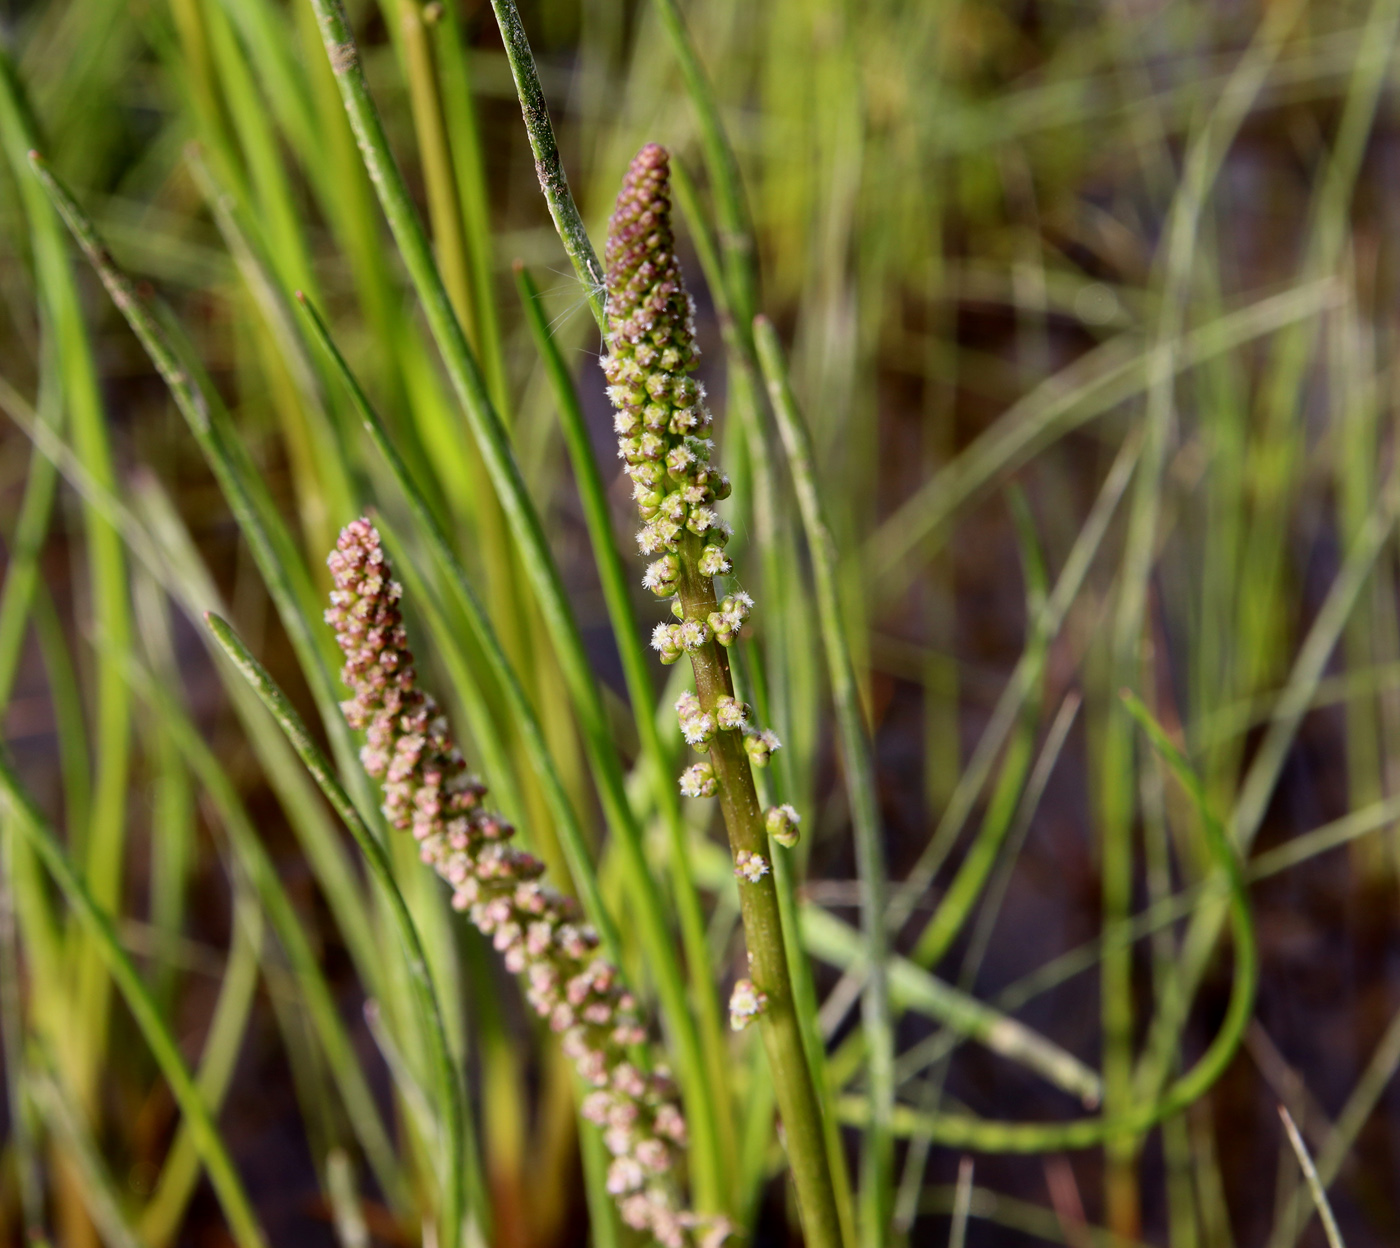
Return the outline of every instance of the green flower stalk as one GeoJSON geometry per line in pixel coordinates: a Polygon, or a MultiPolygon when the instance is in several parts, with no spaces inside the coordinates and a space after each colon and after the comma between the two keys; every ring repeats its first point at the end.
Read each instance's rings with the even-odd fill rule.
{"type": "Polygon", "coordinates": [[[675,1170],[687,1133],[671,1080],[663,1070],[643,1071],[629,1059],[629,1050],[646,1042],[636,1002],[615,967],[597,955],[599,937],[581,916],[577,903],[542,882],[543,864],[510,844],[515,828],[485,805],[486,787],[470,773],[436,701],[419,687],[398,604],[402,590],[392,577],[377,531],[365,518],[346,525],[328,562],[335,583],[326,617],[346,658],[341,678],[354,695],[341,706],[350,727],[366,732],[360,758],[368,774],[382,780],[383,812],[393,828],[413,832],[422,858],[452,887],[452,904],[490,938],[510,971],[524,978],[527,1001],[560,1037],[563,1049],[590,1090],[580,1111],[601,1128],[612,1159],[606,1183],[628,1225],[651,1233],[664,1248],[717,1248],[731,1233],[727,1221],[696,1215],[681,1208],[675,1170]]]}
{"type": "Polygon", "coordinates": [[[696,360],[694,305],[682,278],[672,235],[668,153],[658,144],[644,146],[629,166],[610,221],[606,248],[607,354],[603,361],[620,450],[643,524],[636,538],[641,553],[652,558],[642,583],[660,597],[672,600],[673,619],[656,625],[651,642],[667,665],[689,655],[697,688],[676,703],[683,736],[707,758],[684,771],[680,791],[691,797],[716,797],[720,800],[735,862],[751,975],[737,983],[730,1001],[731,1023],[737,1030],[758,1018],[766,1047],[809,1248],[839,1248],[841,1239],[819,1108],[796,1019],[768,838],[788,847],[797,840],[798,813],[789,806],[760,808],[751,768],[765,765],[780,743],[773,733],[751,724],[749,708],[735,697],[727,655],[755,604],[738,588],[719,596],[714,580],[733,574],[725,548],[730,531],[714,507],[731,492],[728,481],[712,462],[711,419],[702,387],[691,376],[696,360]]]}

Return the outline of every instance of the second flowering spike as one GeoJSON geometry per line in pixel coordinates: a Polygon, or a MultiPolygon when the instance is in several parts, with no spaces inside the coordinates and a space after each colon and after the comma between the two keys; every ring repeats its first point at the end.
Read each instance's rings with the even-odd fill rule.
{"type": "Polygon", "coordinates": [[[524,979],[526,1000],[560,1037],[561,1048],[591,1091],[583,1105],[585,1115],[605,1128],[604,1141],[612,1156],[606,1183],[628,1225],[651,1234],[663,1248],[701,1248],[722,1242],[731,1229],[725,1219],[698,1215],[682,1207],[676,1179],[677,1163],[687,1135],[672,1083],[658,1072],[642,1073],[631,1061],[629,1050],[646,1042],[635,998],[623,987],[618,969],[599,956],[599,937],[583,919],[576,903],[542,882],[543,864],[510,844],[515,828],[485,807],[486,788],[469,773],[436,700],[420,686],[399,609],[400,587],[393,580],[376,531],[366,518],[346,525],[328,562],[335,584],[326,618],[346,659],[341,676],[353,696],[341,706],[350,725],[367,733],[361,756],[367,774],[381,781],[385,813],[393,827],[412,831],[422,857],[452,889],[452,906],[465,912],[503,957],[506,968],[524,979]]]}

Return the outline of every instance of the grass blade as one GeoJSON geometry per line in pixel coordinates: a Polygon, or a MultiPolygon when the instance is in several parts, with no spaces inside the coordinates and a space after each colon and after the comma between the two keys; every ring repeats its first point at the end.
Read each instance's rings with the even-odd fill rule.
{"type": "Polygon", "coordinates": [[[844,775],[852,817],[861,899],[862,933],[868,977],[863,998],[863,1019],[868,1048],[871,1128],[862,1163],[863,1242],[877,1247],[886,1242],[893,1200],[894,1167],[893,1142],[889,1127],[894,1101],[894,1045],[886,971],[888,944],[886,931],[887,879],[870,735],[861,707],[837,583],[837,555],[820,497],[807,430],[797,406],[776,332],[764,316],[753,321],[755,343],[795,487],[812,565],[828,676],[836,709],[844,775]]]}
{"type": "Polygon", "coordinates": [[[99,907],[50,825],[22,788],[7,756],[0,752],[0,788],[7,803],[9,836],[20,835],[41,859],[103,957],[104,963],[137,1023],[190,1129],[191,1136],[240,1248],[268,1248],[263,1233],[210,1111],[155,1003],[146,984],[121,945],[107,913],[99,907]]]}
{"type": "Polygon", "coordinates": [[[1287,1135],[1306,1180],[1309,1191],[1322,1223],[1330,1248],[1344,1248],[1344,1243],[1318,1173],[1304,1141],[1287,1109],[1280,1104],[1278,1111],[1287,1135]]]}

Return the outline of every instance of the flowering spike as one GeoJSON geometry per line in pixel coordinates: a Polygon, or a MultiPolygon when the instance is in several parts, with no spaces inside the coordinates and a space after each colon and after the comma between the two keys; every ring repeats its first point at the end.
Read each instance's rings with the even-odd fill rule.
{"type": "Polygon", "coordinates": [[[670,1080],[659,1072],[645,1074],[628,1060],[628,1049],[645,1041],[634,997],[622,987],[618,970],[597,954],[598,936],[579,916],[577,904],[540,881],[543,865],[509,844],[515,829],[483,805],[487,789],[469,773],[435,699],[420,688],[398,605],[402,590],[393,580],[375,528],[364,518],[345,527],[328,562],[335,583],[326,617],[346,658],[341,677],[354,696],[341,706],[350,725],[367,733],[361,757],[367,772],[382,781],[385,815],[394,827],[413,831],[422,856],[453,889],[452,900],[492,942],[511,971],[524,976],[527,1001],[561,1038],[561,1047],[592,1091],[582,1104],[585,1116],[605,1127],[604,1140],[614,1156],[606,1182],[629,1226],[648,1231],[667,1248],[681,1248],[727,1232],[729,1224],[682,1210],[673,1173],[676,1147],[684,1143],[685,1127],[670,1080]]]}
{"type": "MultiPolygon", "coordinates": [[[[666,664],[688,654],[701,696],[687,695],[677,707],[685,738],[710,757],[681,776],[683,794],[708,793],[716,776],[736,872],[744,883],[744,926],[752,966],[784,1016],[792,1010],[777,893],[769,876],[768,828],[780,845],[795,839],[797,816],[788,806],[761,813],[751,768],[764,766],[779,743],[775,735],[750,726],[747,708],[737,700],[726,650],[740,637],[754,603],[744,591],[716,594],[714,578],[734,575],[725,548],[732,531],[715,509],[732,487],[713,460],[712,421],[702,386],[691,377],[696,361],[694,305],[684,286],[672,232],[668,154],[650,143],[631,162],[609,223],[606,253],[606,357],[602,360],[625,472],[631,480],[643,527],[636,536],[641,553],[657,560],[648,571],[646,585],[671,599],[674,622],[657,625],[652,643],[666,664]],[[676,559],[676,577],[670,577],[668,557],[676,559]]],[[[772,1052],[781,1054],[773,1064],[778,1103],[785,1120],[820,1118],[807,1061],[795,1029],[775,1024],[764,1037],[772,1052]]],[[[824,1147],[818,1137],[790,1136],[800,1201],[811,1206],[818,1221],[834,1227],[836,1214],[824,1147]]],[[[730,1020],[740,1028],[762,1009],[763,994],[747,982],[737,989],[730,1020]]]]}
{"type": "Polygon", "coordinates": [[[690,375],[696,360],[694,304],[685,287],[675,250],[669,189],[669,158],[664,148],[650,143],[631,162],[611,217],[606,248],[607,324],[608,354],[603,361],[619,439],[619,452],[636,484],[639,508],[646,525],[637,537],[643,554],[677,553],[687,533],[709,535],[716,552],[706,559],[712,577],[728,567],[719,548],[728,532],[711,505],[727,492],[727,482],[710,462],[711,445],[704,436],[712,421],[701,387],[690,375]]]}

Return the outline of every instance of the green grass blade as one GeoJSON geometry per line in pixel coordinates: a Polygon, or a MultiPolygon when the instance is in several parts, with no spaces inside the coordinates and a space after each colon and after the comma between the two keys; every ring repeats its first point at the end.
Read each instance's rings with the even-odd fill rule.
{"type": "MultiPolygon", "coordinates": [[[[139,696],[161,717],[175,743],[212,804],[240,872],[247,876],[289,965],[360,1144],[389,1203],[396,1209],[409,1208],[405,1182],[390,1138],[310,938],[238,792],[221,762],[199,733],[184,707],[146,671],[132,665],[126,671],[139,696]]],[[[161,1238],[147,1225],[147,1235],[156,1242],[161,1238]]]]}
{"type": "Polygon", "coordinates": [[[547,104],[524,27],[514,0],[492,0],[492,6],[506,49],[542,191],[558,233],[586,295],[592,313],[600,331],[606,333],[604,273],[569,188],[549,114],[547,104]]]}
{"type": "Polygon", "coordinates": [[[868,976],[863,998],[864,1027],[868,1046],[871,1128],[862,1166],[863,1243],[877,1247],[886,1242],[893,1199],[893,1141],[889,1129],[894,1100],[894,1045],[886,971],[888,944],[886,932],[887,879],[870,733],[862,712],[837,583],[837,554],[820,496],[807,430],[794,397],[777,333],[765,317],[753,320],[755,344],[794,482],[813,569],[821,631],[840,738],[844,777],[851,811],[861,896],[862,932],[868,976]]]}
{"type": "MultiPolygon", "coordinates": [[[[37,142],[37,130],[28,113],[8,59],[0,55],[0,138],[18,179],[29,222],[40,301],[53,352],[55,370],[75,452],[93,477],[111,488],[116,480],[105,411],[99,390],[97,371],[84,325],[78,289],[66,254],[57,213],[23,170],[24,153],[37,142]]],[[[131,731],[129,698],[112,663],[99,655],[96,675],[92,767],[92,800],[81,846],[85,876],[99,907],[114,910],[121,896],[126,835],[126,800],[130,777],[131,731]]],[[[91,1111],[97,1105],[97,1086],[105,1053],[109,1023],[110,985],[101,955],[91,940],[83,939],[73,953],[78,1015],[83,1026],[64,1043],[62,1055],[79,1101],[91,1111]]],[[[119,646],[130,643],[131,627],[124,554],[118,534],[94,510],[83,508],[92,615],[119,646]]]]}
{"type": "Polygon", "coordinates": [[[189,1127],[198,1152],[240,1248],[267,1248],[263,1233],[207,1104],[183,1060],[178,1045],[165,1024],[145,982],[122,947],[107,913],[99,907],[46,819],[23,790],[7,757],[0,753],[0,787],[6,800],[10,836],[22,836],[42,861],[93,940],[150,1049],[189,1127]]]}
{"type": "Polygon", "coordinates": [[[60,1141],[83,1181],[81,1192],[90,1218],[109,1248],[146,1248],[146,1242],[129,1223],[119,1195],[119,1187],[110,1172],[76,1098],[62,1084],[50,1062],[47,1069],[36,1062],[28,1082],[28,1093],[37,1106],[56,1142],[60,1141]]]}
{"type": "MultiPolygon", "coordinates": [[[[331,642],[311,624],[316,598],[304,566],[239,443],[230,437],[217,402],[201,387],[177,353],[165,331],[103,247],[90,220],[36,152],[30,152],[30,162],[41,183],[166,384],[230,504],[298,656],[337,758],[352,761],[354,753],[328,669],[331,642]]],[[[367,782],[357,786],[357,797],[369,804],[367,782]]]]}
{"type": "MultiPolygon", "coordinates": [[[[26,1093],[29,1076],[25,1012],[22,996],[16,892],[22,886],[14,869],[15,838],[5,838],[0,850],[3,874],[0,878],[0,1040],[4,1046],[5,1085],[21,1217],[25,1236],[36,1242],[47,1242],[42,1168],[39,1155],[37,1123],[26,1093]]],[[[31,944],[31,973],[41,976],[52,967],[54,959],[34,959],[31,944]]]]}
{"type": "MultiPolygon", "coordinates": [[[[891,1003],[895,1008],[914,1011],[936,1020],[955,1033],[969,1037],[995,1053],[1027,1067],[1087,1105],[1096,1106],[1103,1090],[1099,1077],[1073,1055],[1006,1014],[953,987],[907,959],[896,957],[889,959],[888,974],[891,1003]]],[[[801,928],[804,946],[819,960],[846,969],[859,965],[864,970],[861,943],[852,927],[819,907],[809,904],[801,911],[801,928]]],[[[862,1121],[869,1121],[863,1110],[862,1121]]]]}
{"type": "MultiPolygon", "coordinates": [[[[1163,344],[1143,349],[1130,333],[1100,346],[1038,385],[884,520],[868,542],[873,575],[883,594],[892,595],[902,584],[895,575],[914,551],[926,549],[956,512],[1005,474],[1015,470],[1055,440],[1142,392],[1156,360],[1166,352],[1163,344]]],[[[1173,354],[1178,372],[1183,372],[1300,320],[1308,319],[1339,302],[1335,284],[1329,277],[1257,300],[1188,332],[1173,354]]]]}
{"type": "MultiPolygon", "coordinates": [[[[196,1080],[202,1095],[215,1113],[223,1105],[244,1038],[258,982],[263,929],[263,911],[246,883],[235,880],[233,929],[226,967],[202,1051],[196,1080]]],[[[188,1123],[182,1123],[166,1156],[155,1191],[140,1220],[138,1229],[142,1237],[156,1248],[171,1243],[178,1232],[199,1177],[198,1157],[188,1123]]]]}
{"type": "MultiPolygon", "coordinates": [[[[1138,1100],[1120,1115],[1087,1118],[1063,1123],[1021,1123],[977,1118],[962,1113],[928,1114],[897,1106],[894,1124],[896,1135],[920,1134],[939,1144],[988,1152],[1032,1153],[1093,1147],[1115,1138],[1142,1133],[1194,1102],[1210,1088],[1234,1056],[1252,1012],[1258,969],[1258,954],[1243,873],[1223,826],[1208,805],[1198,777],[1139,700],[1125,694],[1126,704],[1197,806],[1215,866],[1225,882],[1235,944],[1235,968],[1230,997],[1221,1025],[1206,1051],[1189,1070],[1167,1086],[1156,1100],[1138,1100]]],[[[843,1120],[858,1126],[865,1117],[862,1103],[848,1099],[839,1106],[843,1120]]]]}

